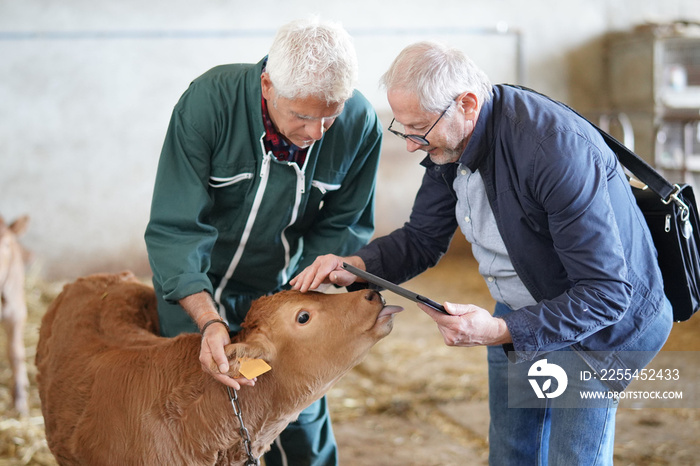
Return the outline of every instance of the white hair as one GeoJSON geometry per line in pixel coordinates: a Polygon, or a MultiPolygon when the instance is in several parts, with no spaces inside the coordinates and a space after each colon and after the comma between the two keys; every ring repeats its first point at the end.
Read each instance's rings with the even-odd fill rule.
{"type": "Polygon", "coordinates": [[[294,21],[280,28],[269,51],[266,69],[277,95],[290,99],[312,96],[324,99],[329,103],[343,102],[351,97],[356,84],[358,72],[357,57],[351,37],[337,22],[321,21],[317,16],[312,18],[294,21]]]}
{"type": "Polygon", "coordinates": [[[442,112],[449,103],[465,92],[470,92],[476,94],[480,106],[492,97],[492,85],[487,75],[479,68],[461,50],[434,41],[424,41],[412,44],[403,49],[380,80],[380,84],[387,90],[396,89],[407,91],[417,96],[422,110],[433,113],[442,112]]]}

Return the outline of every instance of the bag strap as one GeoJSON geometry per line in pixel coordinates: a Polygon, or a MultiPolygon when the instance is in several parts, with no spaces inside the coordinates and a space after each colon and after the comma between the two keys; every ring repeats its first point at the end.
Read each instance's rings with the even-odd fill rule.
{"type": "Polygon", "coordinates": [[[640,181],[645,184],[653,191],[660,196],[663,201],[667,203],[674,199],[676,194],[680,191],[680,187],[671,183],[667,180],[650,165],[640,157],[625,146],[615,138],[581,115],[575,110],[563,103],[550,98],[548,96],[523,86],[506,84],[508,86],[537,94],[546,98],[570,110],[593,126],[601,135],[606,143],[617,156],[620,163],[624,166],[640,181]]]}
{"type": "Polygon", "coordinates": [[[591,123],[599,132],[607,144],[616,154],[620,163],[624,166],[640,181],[647,185],[650,189],[656,193],[664,200],[669,201],[679,188],[668,181],[644,160],[609,134],[598,127],[595,124],[591,123]]]}

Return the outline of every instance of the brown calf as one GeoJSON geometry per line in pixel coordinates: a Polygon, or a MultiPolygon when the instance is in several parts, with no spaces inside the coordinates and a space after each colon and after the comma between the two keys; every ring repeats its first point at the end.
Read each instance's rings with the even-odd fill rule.
{"type": "MultiPolygon", "coordinates": [[[[239,465],[247,461],[237,422],[225,387],[203,372],[198,359],[202,337],[187,333],[171,339],[156,336],[158,325],[154,290],[137,282],[130,274],[90,276],[66,286],[43,317],[37,353],[38,381],[48,444],[60,464],[118,465],[239,465]]],[[[322,396],[344,374],[359,363],[373,345],[391,331],[393,314],[402,308],[384,305],[380,295],[372,290],[330,295],[287,291],[255,301],[240,332],[226,349],[231,361],[231,375],[238,375],[239,357],[263,358],[273,369],[259,377],[254,387],[242,387],[238,394],[243,418],[252,440],[252,452],[256,458],[263,454],[286,425],[297,417],[300,411],[322,396]]]]}
{"type": "Polygon", "coordinates": [[[29,216],[23,216],[8,226],[0,216],[0,318],[7,334],[7,352],[12,371],[13,381],[12,395],[15,409],[19,415],[23,416],[28,414],[27,388],[29,384],[25,360],[24,331],[27,315],[27,310],[25,296],[25,268],[24,259],[25,253],[17,238],[26,231],[29,220],[29,216]]]}

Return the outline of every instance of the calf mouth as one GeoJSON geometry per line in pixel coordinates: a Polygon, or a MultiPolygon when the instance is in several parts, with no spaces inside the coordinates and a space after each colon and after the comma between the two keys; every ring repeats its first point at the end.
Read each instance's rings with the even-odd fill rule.
{"type": "Polygon", "coordinates": [[[381,306],[378,314],[375,320],[378,320],[383,317],[388,317],[393,315],[404,310],[404,308],[400,306],[391,305],[387,305],[385,299],[379,291],[373,290],[367,290],[367,293],[364,298],[381,306]]]}
{"type": "Polygon", "coordinates": [[[381,310],[378,316],[378,318],[379,318],[392,315],[400,312],[404,310],[404,308],[400,306],[392,305],[387,305],[389,306],[384,306],[381,310]]]}
{"type": "Polygon", "coordinates": [[[384,297],[379,292],[378,294],[380,299],[383,306],[377,318],[378,319],[382,317],[389,316],[400,312],[404,310],[404,308],[400,306],[392,305],[387,305],[384,297]]]}

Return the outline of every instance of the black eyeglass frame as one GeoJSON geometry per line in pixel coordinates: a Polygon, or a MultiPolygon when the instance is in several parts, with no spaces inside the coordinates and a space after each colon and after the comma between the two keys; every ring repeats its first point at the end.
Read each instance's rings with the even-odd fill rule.
{"type": "Polygon", "coordinates": [[[437,124],[449,109],[455,101],[452,101],[448,107],[444,110],[435,122],[423,136],[415,134],[406,134],[393,129],[392,128],[393,123],[396,121],[394,117],[387,130],[403,139],[408,139],[417,144],[423,146],[427,146],[431,143],[427,140],[427,136],[437,124]]]}

